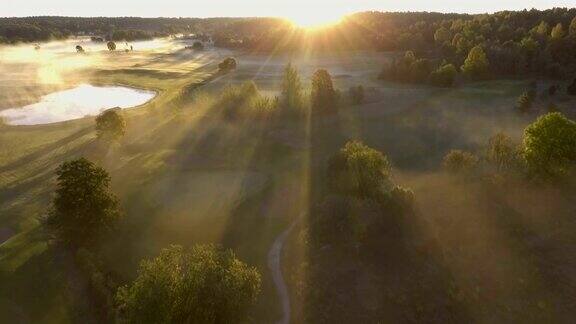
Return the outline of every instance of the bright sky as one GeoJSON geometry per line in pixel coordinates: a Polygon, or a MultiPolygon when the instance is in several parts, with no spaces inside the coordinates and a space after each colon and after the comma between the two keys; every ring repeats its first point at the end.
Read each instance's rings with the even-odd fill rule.
{"type": "Polygon", "coordinates": [[[322,22],[329,22],[349,13],[368,10],[389,11],[425,11],[478,13],[505,10],[520,10],[526,8],[546,9],[553,7],[572,7],[576,6],[575,0],[438,0],[273,0],[117,0],[0,0],[0,16],[26,16],[49,15],[74,16],[131,16],[154,17],[162,16],[173,17],[271,16],[283,17],[303,22],[317,21],[322,22]]]}

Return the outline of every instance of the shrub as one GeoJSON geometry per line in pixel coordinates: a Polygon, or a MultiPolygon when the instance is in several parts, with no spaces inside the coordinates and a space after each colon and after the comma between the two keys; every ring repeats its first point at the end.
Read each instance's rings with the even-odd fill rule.
{"type": "Polygon", "coordinates": [[[107,47],[109,51],[115,51],[116,49],[116,43],[112,41],[110,41],[107,43],[107,47]]]}
{"type": "Polygon", "coordinates": [[[237,65],[237,62],[235,58],[229,57],[225,59],[220,63],[219,63],[218,67],[221,72],[228,72],[234,69],[236,69],[237,65]]]}

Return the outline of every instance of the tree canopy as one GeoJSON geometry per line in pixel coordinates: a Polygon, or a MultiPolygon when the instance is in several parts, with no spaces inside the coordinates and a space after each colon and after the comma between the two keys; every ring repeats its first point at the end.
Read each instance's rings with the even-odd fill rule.
{"type": "Polygon", "coordinates": [[[67,245],[80,246],[91,242],[100,234],[112,228],[121,216],[118,206],[118,199],[109,191],[110,177],[104,169],[84,158],[82,158],[60,164],[57,170],[57,187],[55,196],[47,218],[47,226],[55,234],[55,238],[67,245]]]}
{"type": "Polygon", "coordinates": [[[569,172],[573,168],[576,161],[576,123],[558,112],[554,112],[540,117],[533,123],[526,128],[524,132],[524,156],[530,170],[537,175],[547,177],[556,177],[561,176],[569,172]]]}
{"type": "Polygon", "coordinates": [[[119,289],[116,296],[122,321],[129,323],[211,323],[220,324],[245,322],[248,318],[250,308],[255,302],[260,290],[260,275],[256,268],[249,266],[237,259],[232,251],[219,249],[211,245],[197,245],[186,251],[182,246],[175,246],[162,250],[159,256],[151,260],[146,260],[141,263],[136,280],[132,283],[119,289]]]}
{"type": "Polygon", "coordinates": [[[369,197],[374,196],[381,192],[389,178],[391,166],[386,156],[377,150],[373,149],[358,141],[350,141],[335,155],[330,160],[328,170],[328,180],[330,188],[335,192],[362,197],[369,197]]]}
{"type": "Polygon", "coordinates": [[[323,69],[319,69],[313,74],[312,79],[312,83],[311,98],[313,111],[321,113],[327,113],[336,111],[337,95],[333,85],[331,77],[327,70],[323,69]]]}
{"type": "Polygon", "coordinates": [[[114,141],[119,139],[125,134],[126,128],[126,122],[123,116],[120,108],[115,108],[106,110],[96,117],[96,127],[97,137],[102,140],[109,141],[114,141]]]}

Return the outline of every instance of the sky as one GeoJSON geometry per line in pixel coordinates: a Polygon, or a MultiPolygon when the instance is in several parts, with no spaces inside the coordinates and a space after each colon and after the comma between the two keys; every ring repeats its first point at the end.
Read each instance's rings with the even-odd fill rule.
{"type": "Polygon", "coordinates": [[[479,13],[506,10],[518,10],[534,8],[543,9],[554,7],[576,7],[576,0],[486,0],[482,1],[456,0],[320,0],[199,0],[0,0],[0,17],[20,16],[56,15],[65,16],[121,16],[162,17],[249,17],[258,16],[281,17],[305,21],[313,20],[324,21],[336,20],[346,14],[361,11],[371,10],[386,11],[426,11],[479,13]]]}

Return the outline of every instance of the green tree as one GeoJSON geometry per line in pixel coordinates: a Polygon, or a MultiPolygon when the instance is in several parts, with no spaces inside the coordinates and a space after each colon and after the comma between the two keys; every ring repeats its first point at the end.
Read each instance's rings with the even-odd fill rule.
{"type": "Polygon", "coordinates": [[[108,141],[112,141],[119,140],[125,134],[126,128],[126,122],[121,112],[121,108],[115,108],[113,109],[109,109],[103,112],[96,117],[96,126],[97,138],[103,140],[108,141]]]}
{"type": "Polygon", "coordinates": [[[365,145],[358,141],[350,141],[334,156],[329,160],[328,175],[328,184],[332,191],[361,197],[372,197],[380,193],[389,180],[391,166],[387,158],[380,152],[365,145]]]}
{"type": "Polygon", "coordinates": [[[323,69],[319,69],[313,74],[312,79],[312,87],[311,96],[312,106],[314,111],[323,113],[336,111],[337,94],[333,86],[332,79],[330,75],[327,70],[323,69]]]}
{"type": "Polygon", "coordinates": [[[480,79],[486,76],[488,71],[489,63],[485,53],[483,49],[479,44],[471,49],[461,69],[464,74],[469,76],[473,79],[480,79]]]}
{"type": "Polygon", "coordinates": [[[116,296],[121,320],[128,323],[209,323],[220,324],[245,322],[248,318],[248,311],[255,302],[260,290],[260,275],[256,268],[249,266],[237,259],[232,250],[223,250],[210,245],[195,245],[188,253],[180,246],[175,246],[162,250],[159,256],[151,260],[146,260],[141,263],[136,280],[132,283],[119,289],[116,296]]]}
{"type": "Polygon", "coordinates": [[[115,51],[116,49],[116,43],[112,41],[110,41],[107,43],[107,47],[109,51],[115,51]]]}
{"type": "Polygon", "coordinates": [[[284,70],[283,80],[282,85],[282,94],[281,98],[282,106],[286,109],[298,109],[302,107],[303,101],[302,89],[301,80],[298,72],[296,68],[290,63],[288,63],[284,70]]]}
{"type": "Polygon", "coordinates": [[[430,74],[429,80],[431,85],[442,87],[449,87],[453,85],[457,75],[457,71],[453,64],[444,64],[430,74]]]}
{"type": "Polygon", "coordinates": [[[560,39],[564,37],[564,31],[563,27],[561,23],[559,23],[552,29],[551,34],[551,38],[556,40],[560,39]]]}
{"type": "Polygon", "coordinates": [[[445,155],[442,163],[444,168],[448,171],[454,173],[466,174],[470,173],[477,167],[479,160],[474,154],[460,150],[452,150],[445,155]]]}
{"type": "Polygon", "coordinates": [[[117,199],[109,190],[110,178],[106,170],[83,158],[60,164],[57,170],[57,185],[56,194],[47,218],[46,224],[50,231],[55,234],[55,238],[67,245],[78,247],[91,242],[100,234],[112,228],[120,216],[117,199]]]}
{"type": "Polygon", "coordinates": [[[534,174],[546,177],[556,177],[561,176],[567,173],[576,161],[576,123],[558,112],[554,112],[540,117],[533,123],[526,128],[524,132],[524,157],[529,168],[534,174]]]}

